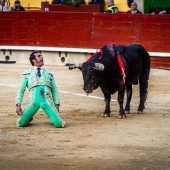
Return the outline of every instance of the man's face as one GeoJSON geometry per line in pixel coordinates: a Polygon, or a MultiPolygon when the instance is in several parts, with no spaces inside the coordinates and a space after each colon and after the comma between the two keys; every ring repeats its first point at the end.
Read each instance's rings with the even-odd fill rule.
{"type": "Polygon", "coordinates": [[[34,53],[35,59],[31,60],[34,62],[34,66],[40,67],[44,65],[43,56],[39,53],[35,53],[35,55],[34,53]]]}
{"type": "Polygon", "coordinates": [[[110,5],[110,1],[108,0],[107,3],[108,8],[110,5]]]}
{"type": "Polygon", "coordinates": [[[109,7],[113,5],[114,4],[114,0],[113,3],[109,0],[107,0],[107,6],[109,7]]]}
{"type": "Polygon", "coordinates": [[[133,10],[137,9],[137,4],[136,3],[132,3],[131,6],[132,11],[133,10]]]}
{"type": "Polygon", "coordinates": [[[5,0],[0,0],[0,5],[4,6],[5,4],[5,0]]]}
{"type": "Polygon", "coordinates": [[[20,4],[18,3],[15,4],[16,7],[20,7],[20,4]]]}

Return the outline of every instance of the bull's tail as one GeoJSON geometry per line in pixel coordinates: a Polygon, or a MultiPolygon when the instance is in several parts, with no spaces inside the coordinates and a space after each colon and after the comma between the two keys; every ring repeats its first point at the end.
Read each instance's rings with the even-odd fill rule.
{"type": "Polygon", "coordinates": [[[142,69],[139,77],[139,81],[140,95],[140,103],[138,108],[138,112],[142,112],[143,110],[144,108],[145,110],[145,103],[147,98],[148,90],[148,83],[150,71],[150,58],[149,54],[145,51],[145,54],[143,54],[143,58],[142,69]]]}

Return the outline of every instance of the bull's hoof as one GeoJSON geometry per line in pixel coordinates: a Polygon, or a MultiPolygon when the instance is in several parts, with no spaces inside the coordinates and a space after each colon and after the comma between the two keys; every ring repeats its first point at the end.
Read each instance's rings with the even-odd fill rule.
{"type": "Polygon", "coordinates": [[[138,114],[142,114],[143,112],[144,111],[138,110],[138,114]]]}
{"type": "Polygon", "coordinates": [[[102,114],[102,116],[103,118],[110,117],[110,114],[102,114]]]}
{"type": "Polygon", "coordinates": [[[126,118],[126,114],[120,114],[119,116],[119,120],[120,119],[126,118]]]}
{"type": "Polygon", "coordinates": [[[130,112],[131,111],[126,111],[125,109],[125,114],[129,114],[130,112]]]}

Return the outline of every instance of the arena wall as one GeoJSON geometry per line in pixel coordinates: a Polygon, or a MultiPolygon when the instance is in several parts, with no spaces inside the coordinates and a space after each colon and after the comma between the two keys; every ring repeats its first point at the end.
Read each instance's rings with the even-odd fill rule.
{"type": "Polygon", "coordinates": [[[135,43],[142,44],[146,49],[149,53],[154,53],[154,57],[160,56],[161,57],[169,57],[170,51],[170,15],[142,15],[120,14],[89,13],[89,12],[84,13],[54,12],[0,12],[0,28],[1,32],[0,41],[0,48],[3,50],[10,49],[17,50],[22,46],[24,46],[26,51],[28,46],[34,48],[34,47],[43,48],[47,50],[48,47],[57,48],[57,49],[51,51],[58,52],[79,52],[84,54],[93,53],[94,50],[99,48],[105,44],[111,44],[109,43],[120,44],[130,44],[135,43]],[[91,49],[87,53],[86,49],[91,49]],[[8,48],[4,47],[8,45],[8,48]],[[62,49],[65,48],[65,51],[62,49]]]}

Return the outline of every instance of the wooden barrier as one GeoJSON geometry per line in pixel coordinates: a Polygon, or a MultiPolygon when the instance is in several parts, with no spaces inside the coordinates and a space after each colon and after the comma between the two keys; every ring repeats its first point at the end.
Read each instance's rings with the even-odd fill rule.
{"type": "Polygon", "coordinates": [[[148,15],[115,14],[93,13],[79,13],[71,12],[73,13],[65,12],[0,12],[0,29],[1,33],[0,40],[0,45],[27,46],[40,46],[57,47],[80,48],[86,48],[97,49],[106,44],[112,43],[125,45],[126,44],[137,43],[141,44],[150,52],[163,52],[170,53],[170,15],[148,15]]]}
{"type": "Polygon", "coordinates": [[[102,12],[104,11],[104,7],[103,5],[87,4],[82,4],[77,7],[73,5],[61,4],[46,4],[45,7],[50,9],[49,10],[49,11],[53,11],[68,12],[102,12]]]}
{"type": "Polygon", "coordinates": [[[154,68],[166,68],[170,69],[170,57],[152,57],[151,55],[151,67],[154,68]]]}

